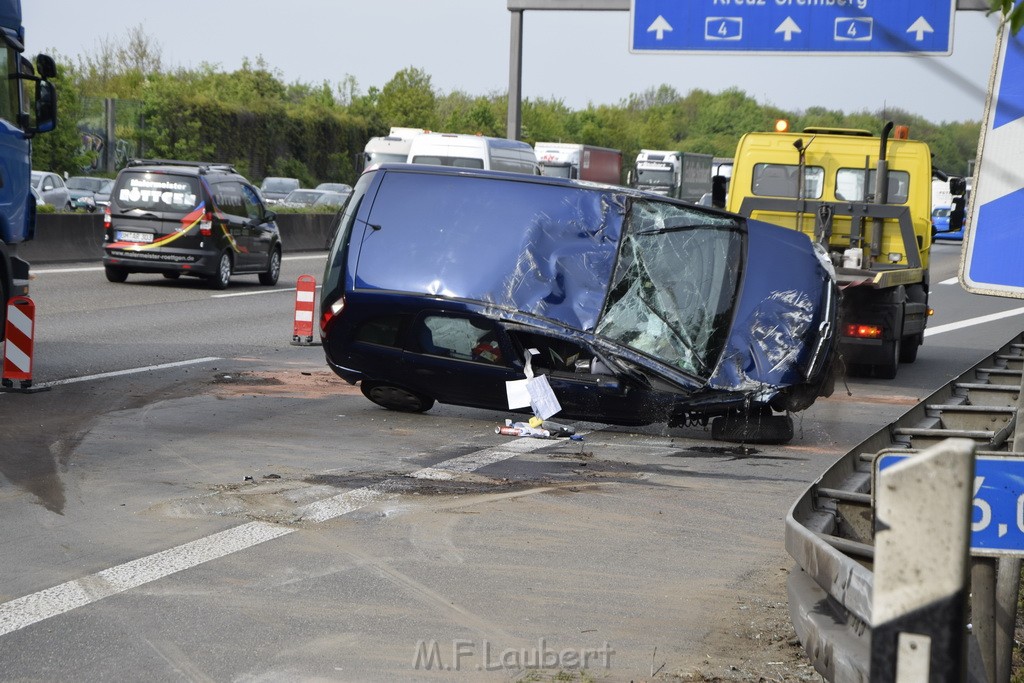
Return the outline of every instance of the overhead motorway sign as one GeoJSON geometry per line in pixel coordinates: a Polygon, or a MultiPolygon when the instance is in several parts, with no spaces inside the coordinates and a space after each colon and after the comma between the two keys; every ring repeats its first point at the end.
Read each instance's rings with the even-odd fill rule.
{"type": "MultiPolygon", "coordinates": [[[[975,467],[972,502],[971,536],[970,545],[972,554],[991,556],[1005,555],[1024,556],[1024,459],[1016,457],[978,456],[975,461],[975,467]]],[[[905,459],[908,455],[884,452],[875,459],[875,471],[879,472],[905,459]]]]}
{"type": "Polygon", "coordinates": [[[1024,299],[1024,175],[1022,161],[1024,155],[1024,33],[1012,36],[1005,25],[997,42],[990,89],[986,105],[974,185],[972,189],[959,277],[962,286],[969,292],[1024,299]]]}
{"type": "Polygon", "coordinates": [[[829,54],[865,53],[883,55],[949,55],[952,51],[954,0],[631,0],[630,49],[633,53],[734,52],[829,54]]]}

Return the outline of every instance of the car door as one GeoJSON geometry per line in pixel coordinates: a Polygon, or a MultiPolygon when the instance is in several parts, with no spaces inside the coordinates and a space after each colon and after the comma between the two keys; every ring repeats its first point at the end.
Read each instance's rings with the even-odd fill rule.
{"type": "Polygon", "coordinates": [[[494,322],[484,318],[450,313],[445,311],[430,311],[419,316],[412,325],[413,353],[406,355],[406,365],[403,371],[409,386],[446,403],[501,410],[508,410],[505,382],[522,377],[509,363],[511,353],[507,342],[494,322]]]}
{"type": "Polygon", "coordinates": [[[234,261],[233,267],[236,273],[254,269],[255,259],[251,253],[252,247],[251,231],[248,226],[249,218],[241,183],[230,178],[211,183],[221,229],[218,237],[220,249],[228,248],[232,252],[234,261]]]}
{"type": "Polygon", "coordinates": [[[246,230],[254,266],[259,268],[266,264],[270,252],[278,238],[278,227],[268,212],[255,188],[245,184],[241,184],[241,194],[248,218],[248,222],[246,230]]]}

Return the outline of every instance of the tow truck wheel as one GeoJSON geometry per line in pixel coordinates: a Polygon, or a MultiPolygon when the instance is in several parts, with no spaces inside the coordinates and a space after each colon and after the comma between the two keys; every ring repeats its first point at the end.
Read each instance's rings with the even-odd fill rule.
{"type": "Polygon", "coordinates": [[[900,347],[899,360],[902,363],[914,363],[917,357],[919,348],[923,340],[923,334],[917,334],[904,337],[901,341],[900,347]]]}
{"type": "Polygon", "coordinates": [[[433,398],[393,385],[363,380],[360,384],[360,389],[364,396],[374,403],[389,410],[418,413],[424,412],[432,408],[435,402],[433,398]]]}
{"type": "Polygon", "coordinates": [[[886,347],[887,359],[882,363],[877,364],[873,366],[875,376],[882,379],[893,379],[896,377],[901,354],[901,340],[893,340],[888,342],[886,347]]]}
{"type": "Polygon", "coordinates": [[[794,433],[792,418],[788,414],[780,415],[773,415],[770,409],[765,406],[758,406],[745,411],[737,411],[714,419],[711,424],[712,438],[718,441],[725,441],[749,444],[785,444],[792,440],[794,433]]]}

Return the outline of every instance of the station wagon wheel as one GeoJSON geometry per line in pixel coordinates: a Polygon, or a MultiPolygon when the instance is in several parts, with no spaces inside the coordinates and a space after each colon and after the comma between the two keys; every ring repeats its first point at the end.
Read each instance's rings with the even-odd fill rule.
{"type": "Polygon", "coordinates": [[[210,283],[213,288],[221,290],[227,288],[229,283],[232,272],[232,261],[229,253],[226,251],[221,254],[217,270],[213,277],[211,278],[210,283]]]}
{"type": "Polygon", "coordinates": [[[105,266],[104,270],[105,270],[106,279],[110,282],[117,283],[122,283],[126,281],[128,277],[128,273],[126,269],[114,266],[105,266]]]}
{"type": "Polygon", "coordinates": [[[435,402],[433,398],[409,390],[401,387],[384,383],[363,380],[360,384],[360,389],[364,396],[374,403],[387,409],[402,412],[424,412],[432,408],[435,402]]]}
{"type": "Polygon", "coordinates": [[[267,271],[259,274],[259,282],[264,285],[269,286],[275,286],[279,278],[281,266],[281,253],[279,249],[275,248],[271,253],[269,259],[267,271]]]}

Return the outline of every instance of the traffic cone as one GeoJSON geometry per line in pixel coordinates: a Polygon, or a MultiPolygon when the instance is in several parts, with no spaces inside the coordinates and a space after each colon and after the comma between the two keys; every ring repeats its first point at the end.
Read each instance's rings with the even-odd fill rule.
{"type": "Polygon", "coordinates": [[[297,279],[296,290],[293,335],[292,345],[314,345],[313,338],[313,324],[314,320],[316,279],[310,275],[302,275],[297,279]]]}

